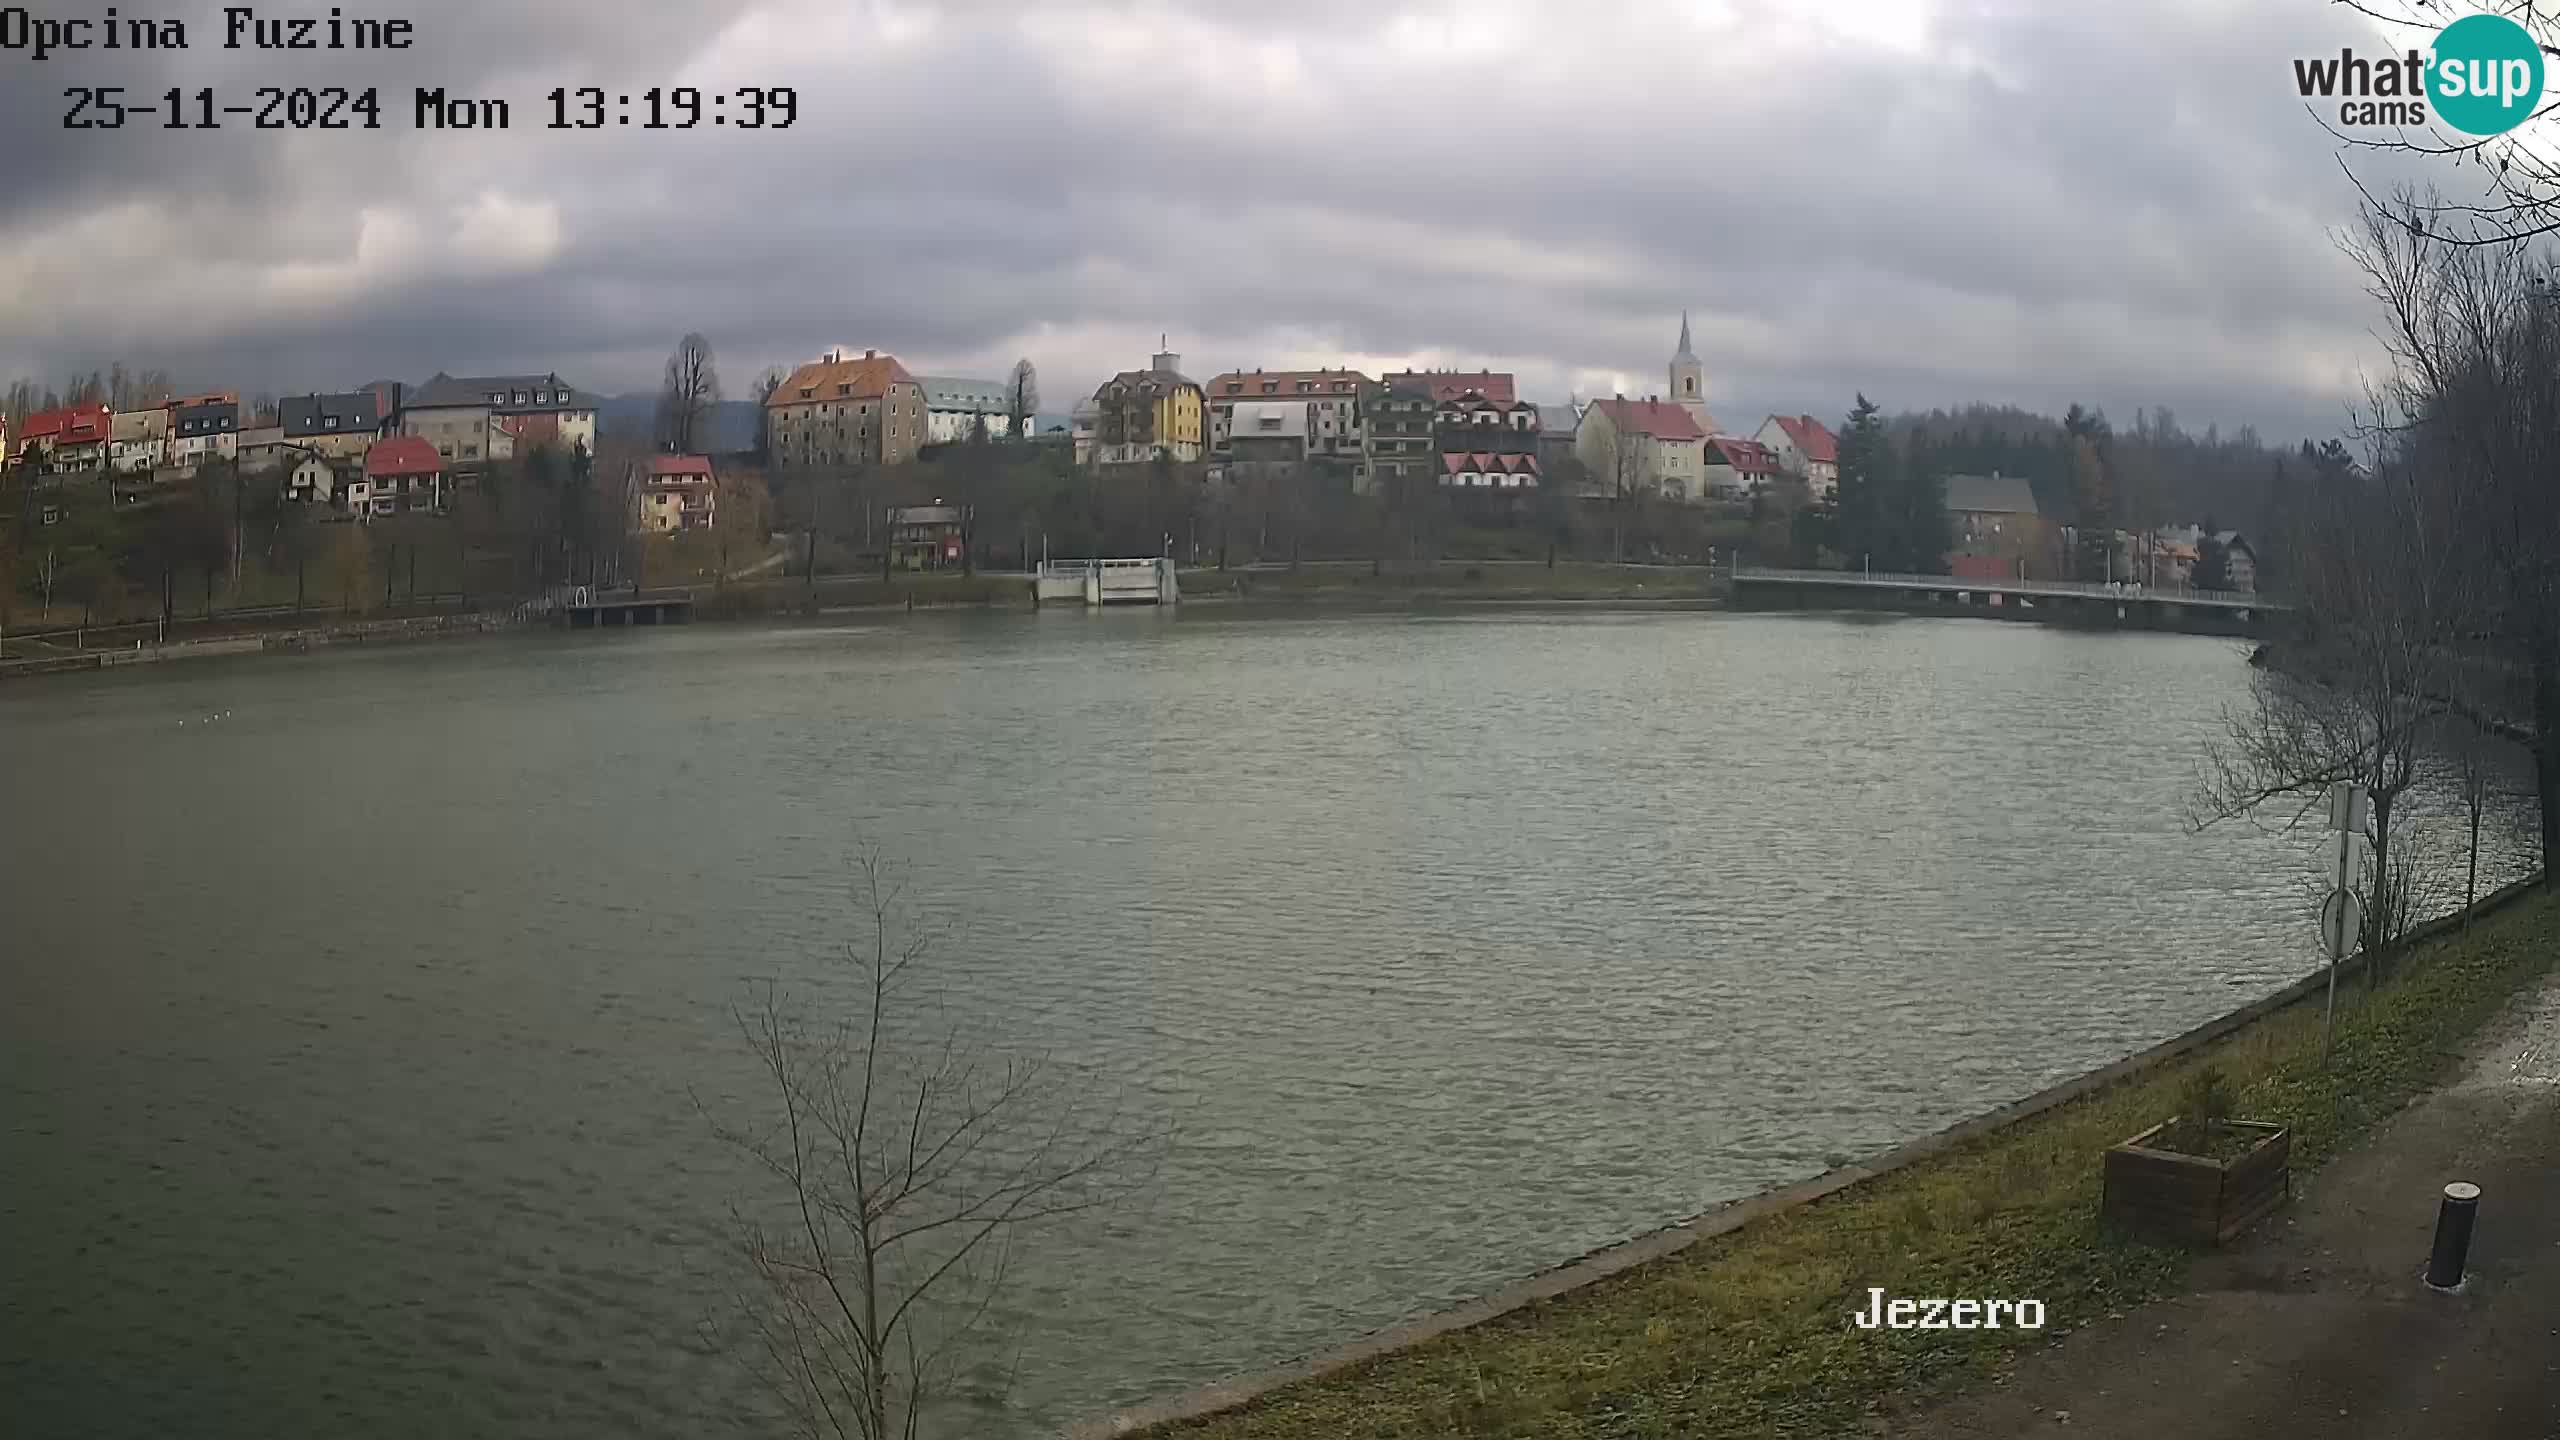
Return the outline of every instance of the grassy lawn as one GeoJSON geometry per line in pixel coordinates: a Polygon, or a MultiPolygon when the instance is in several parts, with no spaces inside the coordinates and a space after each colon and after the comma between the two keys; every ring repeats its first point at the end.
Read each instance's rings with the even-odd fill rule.
{"type": "Polygon", "coordinates": [[[2101,1151],[2176,1112],[2178,1088],[2202,1064],[2219,1065],[2235,1091],[2234,1117],[2291,1124],[2296,1172],[2312,1169],[2447,1073],[2465,1039],[2560,955],[2560,902],[2541,895],[2417,951],[2369,1002],[2361,980],[2343,983],[2335,1067],[2323,1067],[2319,999],[2283,1010],[2191,1056],[1908,1168],[1480,1327],[1277,1391],[1244,1410],[1150,1434],[1301,1440],[1396,1436],[1835,1437],[1855,1433],[1877,1402],[1940,1392],[1985,1376],[2006,1349],[2033,1344],[2169,1290],[2182,1275],[2184,1255],[2102,1232],[2098,1219],[2101,1151]],[[2048,1306],[2047,1330],[1863,1332],[1848,1323],[1872,1285],[1892,1296],[2039,1298],[2048,1306]]]}

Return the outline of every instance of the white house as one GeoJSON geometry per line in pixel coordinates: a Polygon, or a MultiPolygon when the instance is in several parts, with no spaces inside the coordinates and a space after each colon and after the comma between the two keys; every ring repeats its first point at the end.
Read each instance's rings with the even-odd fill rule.
{"type": "Polygon", "coordinates": [[[149,409],[116,413],[111,424],[110,465],[119,473],[147,473],[166,464],[170,411],[163,406],[149,409]]]}
{"type": "Polygon", "coordinates": [[[1706,481],[1704,451],[1707,435],[1687,408],[1655,397],[1633,402],[1622,397],[1593,401],[1584,411],[1576,434],[1575,455],[1585,465],[1594,494],[1616,494],[1622,485],[1638,493],[1652,493],[1677,501],[1704,499],[1706,481]]]}
{"type": "Polygon", "coordinates": [[[981,419],[988,439],[1007,439],[1013,435],[1009,388],[1004,382],[956,377],[919,376],[916,381],[923,389],[927,414],[926,444],[947,444],[968,440],[981,419]]]}
{"type": "Polygon", "coordinates": [[[335,504],[341,483],[339,469],[327,458],[308,451],[295,451],[296,459],[284,477],[283,494],[287,500],[298,503],[335,504]]]}
{"type": "Polygon", "coordinates": [[[194,400],[173,402],[170,408],[171,417],[168,459],[172,465],[189,466],[212,460],[232,460],[238,458],[239,407],[235,399],[210,396],[194,400]]]}
{"type": "Polygon", "coordinates": [[[1813,498],[1822,501],[1836,500],[1838,488],[1838,461],[1836,436],[1811,415],[1784,416],[1770,415],[1752,439],[1772,452],[1781,471],[1804,480],[1813,498]]]}

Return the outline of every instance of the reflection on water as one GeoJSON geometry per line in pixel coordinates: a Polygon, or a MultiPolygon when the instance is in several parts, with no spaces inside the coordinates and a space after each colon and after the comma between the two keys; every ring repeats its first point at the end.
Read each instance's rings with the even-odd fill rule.
{"type": "Polygon", "coordinates": [[[896,856],[954,935],[938,974],[966,1014],[1118,1078],[1180,1131],[1163,1179],[1140,1206],[1063,1232],[1020,1259],[1009,1400],[972,1430],[1021,1432],[1341,1340],[1608,1241],[1934,1128],[2172,1034],[2309,968],[2319,835],[2182,824],[2203,743],[2246,689],[2243,646],[1951,621],[1692,614],[1228,620],[1171,614],[933,616],[841,628],[571,636],[109,675],[0,692],[0,924],[0,1234],[0,1429],[27,1434],[692,1436],[745,1433],[754,1400],[698,1331],[738,1283],[721,1216],[748,1183],[693,1107],[744,1105],[754,1080],[725,1008],[755,976],[823,994],[830,948],[855,935],[846,862],[866,837],[896,856]]]}

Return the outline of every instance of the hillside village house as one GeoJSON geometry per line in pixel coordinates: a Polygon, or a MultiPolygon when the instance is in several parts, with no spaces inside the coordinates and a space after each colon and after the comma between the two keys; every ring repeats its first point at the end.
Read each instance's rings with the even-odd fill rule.
{"type": "Polygon", "coordinates": [[[2239,531],[2221,531],[2214,536],[2225,552],[2226,589],[2241,593],[2255,593],[2255,557],[2253,549],[2239,531]]]}
{"type": "Polygon", "coordinates": [[[929,434],[927,406],[922,385],[894,358],[869,349],[858,359],[840,348],[796,369],[765,401],[774,464],[783,471],[868,464],[899,464],[914,458],[929,434]]]}
{"type": "Polygon", "coordinates": [[[1573,456],[1582,410],[1580,403],[1569,398],[1565,405],[1537,405],[1539,438],[1537,451],[1543,474],[1553,476],[1556,462],[1573,456]]]}
{"type": "Polygon", "coordinates": [[[489,463],[507,460],[545,443],[564,453],[581,446],[592,454],[596,444],[597,397],[576,390],[556,375],[454,377],[441,372],[413,392],[402,391],[395,400],[397,434],[426,440],[440,459],[458,471],[475,472],[489,463]]]}
{"type": "Polygon", "coordinates": [[[167,463],[167,441],[171,416],[166,407],[152,408],[116,413],[111,422],[109,464],[115,472],[125,474],[147,474],[167,463]]]}
{"type": "Polygon", "coordinates": [[[634,462],[628,475],[632,509],[631,528],[635,533],[658,535],[709,529],[715,524],[717,499],[714,468],[708,456],[657,454],[634,462]]]}
{"type": "Polygon", "coordinates": [[[1752,438],[1774,452],[1781,470],[1805,481],[1812,498],[1825,503],[1836,501],[1838,489],[1837,437],[1811,415],[1780,416],[1772,414],[1752,438]]]}
{"type": "Polygon", "coordinates": [[[961,568],[966,564],[968,510],[936,501],[933,505],[896,508],[890,512],[890,557],[895,567],[913,571],[961,568]]]}
{"type": "MultiPolygon", "coordinates": [[[[916,377],[925,401],[927,421],[924,445],[939,445],[969,441],[983,421],[985,439],[1009,439],[1013,433],[1009,387],[1005,382],[954,377],[916,377]]],[[[1033,417],[1024,417],[1027,426],[1033,417]]]]}
{"type": "Polygon", "coordinates": [[[1094,437],[1088,451],[1092,467],[1146,464],[1163,457],[1179,464],[1200,461],[1205,453],[1206,404],[1202,387],[1180,373],[1181,355],[1162,350],[1153,356],[1148,369],[1119,372],[1095,391],[1094,437]]]}
{"type": "Polygon", "coordinates": [[[1966,579],[2050,579],[2056,566],[2049,537],[2031,486],[2024,478],[1996,474],[1988,475],[1949,475],[1945,481],[1946,510],[1950,521],[1949,573],[1966,579]]]}
{"type": "Polygon", "coordinates": [[[1706,443],[1703,454],[1703,469],[1706,492],[1715,499],[1740,500],[1761,492],[1784,476],[1775,453],[1754,440],[1714,434],[1706,443]]]}
{"type": "Polygon", "coordinates": [[[1407,483],[1436,478],[1441,468],[1434,436],[1438,402],[1429,382],[1409,376],[1373,382],[1363,393],[1361,409],[1365,439],[1365,484],[1371,490],[1394,491],[1407,483]]]}
{"type": "Polygon", "coordinates": [[[1212,452],[1238,466],[1304,463],[1311,453],[1311,436],[1320,415],[1314,403],[1272,400],[1232,402],[1221,409],[1212,400],[1213,425],[1224,424],[1229,432],[1212,452]]]}
{"type": "Polygon", "coordinates": [[[250,424],[239,431],[237,443],[237,460],[244,470],[260,470],[287,463],[291,460],[281,424],[250,424]]]}
{"type": "Polygon", "coordinates": [[[1706,434],[1687,408],[1652,397],[1631,402],[1622,396],[1593,402],[1585,410],[1577,436],[1577,457],[1589,471],[1589,483],[1594,494],[1648,493],[1679,502],[1703,497],[1706,434]]]}
{"type": "Polygon", "coordinates": [[[175,399],[170,404],[171,421],[168,448],[169,464],[189,468],[207,461],[237,461],[240,427],[239,405],[236,396],[227,392],[175,399]]]}
{"type": "Polygon", "coordinates": [[[104,403],[91,403],[35,412],[25,416],[14,438],[14,460],[44,474],[96,468],[106,463],[112,431],[112,413],[104,403]]]}
{"type": "Polygon", "coordinates": [[[370,516],[387,516],[406,511],[444,511],[446,502],[443,459],[423,436],[391,436],[378,441],[366,450],[362,464],[361,483],[370,516]]]}
{"type": "Polygon", "coordinates": [[[1338,460],[1357,474],[1366,457],[1359,398],[1374,383],[1361,372],[1320,368],[1315,371],[1230,372],[1216,377],[1203,390],[1208,418],[1207,452],[1212,459],[1229,459],[1228,441],[1235,432],[1235,409],[1244,402],[1262,406],[1253,413],[1267,419],[1273,404],[1300,405],[1305,433],[1304,458],[1338,460]]]}
{"type": "Polygon", "coordinates": [[[1452,488],[1534,488],[1540,479],[1539,450],[1540,420],[1537,406],[1512,399],[1511,376],[1504,375],[1492,386],[1471,383],[1448,391],[1435,385],[1434,438],[1440,457],[1440,484],[1452,488]]]}
{"type": "Polygon", "coordinates": [[[299,452],[285,475],[283,486],[284,499],[297,504],[335,504],[343,487],[345,462],[337,462],[315,453],[299,452]]]}
{"type": "Polygon", "coordinates": [[[311,394],[284,398],[279,404],[279,422],[285,442],[298,449],[336,460],[361,458],[380,435],[386,418],[380,395],[370,390],[333,394],[311,394]]]}

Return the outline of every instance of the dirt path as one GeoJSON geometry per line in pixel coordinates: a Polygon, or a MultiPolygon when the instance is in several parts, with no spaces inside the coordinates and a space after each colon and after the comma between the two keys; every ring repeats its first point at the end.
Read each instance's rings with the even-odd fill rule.
{"type": "Polygon", "coordinates": [[[2416,1103],[2296,1190],[2296,1202],[2244,1243],[2197,1264],[2190,1293],[2114,1317],[2052,1317],[2073,1333],[2021,1361],[1995,1385],[1927,1412],[1877,1421],[1871,1433],[1917,1440],[2034,1435],[2252,1440],[2436,1440],[2560,1440],[2560,976],[2520,1000],[2474,1044],[2463,1079],[2416,1103]],[[2479,1224],[2463,1294],[2439,1295],[2421,1284],[2442,1184],[2459,1179],[2483,1187],[2479,1224]]]}

